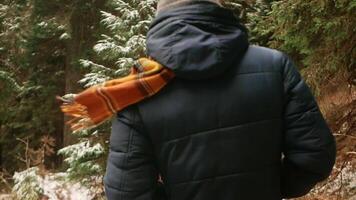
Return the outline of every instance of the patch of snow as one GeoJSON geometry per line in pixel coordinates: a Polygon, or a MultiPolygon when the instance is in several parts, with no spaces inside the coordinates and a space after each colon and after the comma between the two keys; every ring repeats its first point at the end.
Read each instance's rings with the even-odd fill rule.
{"type": "Polygon", "coordinates": [[[59,173],[55,174],[52,174],[46,175],[42,181],[42,186],[44,194],[45,195],[47,196],[49,200],[89,200],[93,199],[93,197],[89,189],[83,186],[78,183],[74,183],[66,182],[64,176],[65,178],[65,173],[59,173]]]}
{"type": "Polygon", "coordinates": [[[342,197],[340,198],[347,200],[345,199],[355,200],[356,194],[356,168],[352,166],[354,165],[353,164],[349,162],[347,163],[346,163],[345,167],[341,168],[335,166],[334,169],[334,173],[330,178],[325,184],[321,184],[312,191],[313,194],[327,195],[331,196],[342,197]]]}
{"type": "Polygon", "coordinates": [[[0,200],[13,200],[14,198],[14,196],[10,194],[0,194],[0,200]]]}

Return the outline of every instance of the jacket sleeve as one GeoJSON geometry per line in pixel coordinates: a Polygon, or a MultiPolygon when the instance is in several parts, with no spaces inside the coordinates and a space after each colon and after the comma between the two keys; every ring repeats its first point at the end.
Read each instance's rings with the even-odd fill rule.
{"type": "Polygon", "coordinates": [[[113,118],[112,125],[112,130],[110,140],[110,146],[106,172],[104,178],[105,192],[108,200],[153,200],[153,197],[157,183],[158,177],[153,154],[153,148],[149,138],[145,133],[136,107],[130,106],[130,107],[119,113],[113,118]]]}
{"type": "Polygon", "coordinates": [[[281,185],[283,198],[293,198],[302,196],[308,193],[316,184],[316,183],[325,179],[330,175],[335,161],[336,152],[335,141],[333,136],[321,113],[316,101],[309,88],[288,56],[283,55],[283,75],[285,100],[284,109],[284,128],[283,149],[282,176],[281,185]]]}

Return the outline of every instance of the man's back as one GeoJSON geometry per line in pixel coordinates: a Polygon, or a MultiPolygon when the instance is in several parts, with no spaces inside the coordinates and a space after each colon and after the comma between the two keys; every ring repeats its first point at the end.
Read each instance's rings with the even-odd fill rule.
{"type": "Polygon", "coordinates": [[[155,199],[156,181],[157,173],[161,175],[168,198],[174,200],[207,200],[211,199],[234,200],[238,199],[247,200],[262,199],[273,200],[305,194],[319,181],[327,177],[334,163],[335,151],[334,140],[309,89],[287,56],[275,50],[249,45],[244,28],[236,24],[230,13],[226,14],[226,10],[209,3],[199,3],[190,5],[161,14],[152,25],[148,37],[148,54],[158,61],[174,70],[178,76],[156,95],[124,110],[114,119],[111,140],[111,150],[105,182],[108,195],[115,199],[155,199]]]}
{"type": "Polygon", "coordinates": [[[281,199],[280,192],[280,175],[282,143],[283,137],[282,131],[283,119],[283,81],[281,68],[276,65],[277,60],[273,62],[273,56],[278,57],[278,53],[262,48],[251,46],[241,64],[237,63],[233,69],[218,78],[204,81],[190,81],[176,79],[162,92],[138,106],[143,122],[155,148],[155,153],[165,183],[169,188],[172,199],[248,199],[262,199],[267,196],[271,199],[281,199]],[[261,60],[257,54],[267,57],[263,65],[253,65],[254,60],[261,60]],[[257,188],[259,192],[254,192],[257,188]]]}

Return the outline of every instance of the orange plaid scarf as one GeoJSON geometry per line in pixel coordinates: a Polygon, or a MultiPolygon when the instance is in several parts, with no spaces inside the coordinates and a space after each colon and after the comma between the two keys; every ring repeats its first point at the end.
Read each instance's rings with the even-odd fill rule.
{"type": "Polygon", "coordinates": [[[100,124],[108,119],[117,112],[122,110],[128,106],[136,103],[155,94],[159,91],[174,77],[174,73],[169,69],[154,61],[147,58],[140,58],[137,63],[137,65],[131,68],[131,73],[127,76],[122,78],[110,80],[98,85],[93,86],[78,94],[76,94],[70,97],[66,96],[56,98],[62,101],[61,110],[67,115],[71,116],[73,118],[67,122],[73,131],[81,130],[94,127],[100,124]]]}

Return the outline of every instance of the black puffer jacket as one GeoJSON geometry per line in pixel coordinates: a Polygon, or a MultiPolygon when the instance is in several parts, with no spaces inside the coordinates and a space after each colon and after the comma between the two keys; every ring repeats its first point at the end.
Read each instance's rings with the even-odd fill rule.
{"type": "Polygon", "coordinates": [[[334,139],[309,89],[290,59],[284,54],[278,51],[248,44],[246,31],[230,11],[211,3],[194,3],[159,14],[151,25],[147,40],[148,54],[164,65],[174,70],[178,76],[158,94],[119,113],[113,120],[107,171],[104,179],[108,200],[157,200],[156,192],[158,174],[161,174],[168,199],[175,200],[276,200],[304,195],[318,182],[328,177],[335,160],[335,144],[334,139]]]}

